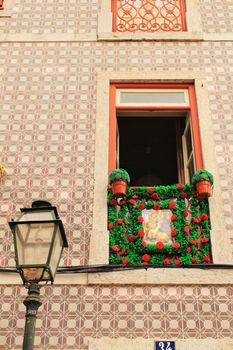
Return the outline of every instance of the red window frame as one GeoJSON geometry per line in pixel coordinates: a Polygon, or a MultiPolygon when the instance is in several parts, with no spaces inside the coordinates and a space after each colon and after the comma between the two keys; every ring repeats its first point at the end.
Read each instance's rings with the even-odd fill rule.
{"type": "MultiPolygon", "coordinates": [[[[180,0],[181,21],[182,30],[180,31],[187,31],[186,16],[186,0],[180,0]]],[[[117,0],[111,0],[112,21],[112,31],[115,32],[117,31],[117,0]]]]}
{"type": "Polygon", "coordinates": [[[196,99],[194,84],[140,84],[124,83],[120,84],[116,83],[110,83],[110,106],[109,129],[109,173],[116,168],[116,141],[117,115],[117,111],[122,110],[153,110],[158,111],[162,110],[181,111],[185,111],[190,112],[193,140],[194,155],[196,167],[196,170],[202,169],[204,164],[203,163],[202,146],[201,148],[200,130],[198,116],[197,106],[196,99]],[[190,102],[190,106],[149,106],[116,106],[116,90],[119,89],[150,89],[187,89],[189,97],[190,102]]]}

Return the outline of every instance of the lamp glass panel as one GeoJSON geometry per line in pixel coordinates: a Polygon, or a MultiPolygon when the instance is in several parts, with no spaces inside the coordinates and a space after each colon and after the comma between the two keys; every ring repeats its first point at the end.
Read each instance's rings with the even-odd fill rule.
{"type": "Polygon", "coordinates": [[[49,210],[47,211],[34,211],[24,212],[24,214],[20,217],[18,221],[41,221],[54,220],[54,215],[53,211],[49,210]]]}
{"type": "Polygon", "coordinates": [[[22,224],[18,224],[16,227],[16,239],[18,254],[18,263],[21,265],[29,265],[46,264],[47,262],[49,252],[54,230],[54,223],[40,222],[42,223],[22,224]]]}
{"type": "Polygon", "coordinates": [[[53,246],[52,251],[50,262],[50,266],[53,276],[56,274],[56,270],[58,266],[61,254],[63,247],[63,241],[59,227],[57,227],[56,235],[55,238],[53,246]]]}

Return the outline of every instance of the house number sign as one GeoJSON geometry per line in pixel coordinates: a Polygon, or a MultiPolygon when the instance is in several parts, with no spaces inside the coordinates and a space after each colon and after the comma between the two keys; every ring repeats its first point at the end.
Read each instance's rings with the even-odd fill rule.
{"type": "Polygon", "coordinates": [[[173,341],[156,341],[155,343],[154,350],[173,350],[177,349],[175,347],[175,342],[173,341]]]}

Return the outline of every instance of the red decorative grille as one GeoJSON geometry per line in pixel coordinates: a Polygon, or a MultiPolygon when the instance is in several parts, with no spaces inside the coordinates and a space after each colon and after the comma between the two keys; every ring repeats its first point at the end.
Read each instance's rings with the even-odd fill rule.
{"type": "Polygon", "coordinates": [[[185,16],[185,0],[112,0],[113,22],[113,31],[122,32],[133,32],[140,31],[144,32],[169,31],[186,31],[185,16]]]}

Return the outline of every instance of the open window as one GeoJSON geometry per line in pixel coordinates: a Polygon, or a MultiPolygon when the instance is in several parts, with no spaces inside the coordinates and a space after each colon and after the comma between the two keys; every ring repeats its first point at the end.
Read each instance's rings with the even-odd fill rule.
{"type": "Polygon", "coordinates": [[[120,167],[126,169],[129,173],[131,177],[131,185],[138,186],[169,185],[175,183],[190,183],[193,173],[198,169],[203,168],[198,119],[196,111],[195,93],[192,85],[150,85],[144,86],[141,84],[136,86],[122,85],[111,85],[110,141],[109,164],[110,172],[113,168],[120,167]]]}

